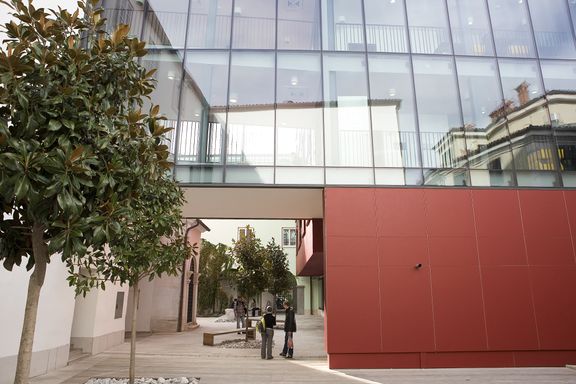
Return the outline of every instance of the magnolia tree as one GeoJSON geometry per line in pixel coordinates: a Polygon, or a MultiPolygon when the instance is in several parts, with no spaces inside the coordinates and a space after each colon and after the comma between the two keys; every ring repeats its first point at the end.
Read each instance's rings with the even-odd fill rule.
{"type": "MultiPolygon", "coordinates": [[[[156,263],[145,259],[139,252],[144,249],[152,250],[153,259],[162,253],[156,237],[141,248],[126,251],[119,242],[129,239],[146,241],[135,233],[142,223],[141,203],[165,187],[171,195],[168,201],[178,202],[182,199],[178,190],[159,181],[167,181],[166,169],[170,168],[168,147],[163,144],[162,135],[168,130],[161,126],[158,107],[153,105],[148,113],[141,112],[143,101],[154,89],[153,71],[146,71],[136,60],[145,55],[144,43],[127,36],[129,27],[121,24],[110,36],[105,33],[101,10],[93,9],[98,0],[78,1],[79,11],[36,9],[31,2],[0,0],[11,9],[13,20],[3,26],[7,37],[0,50],[0,209],[0,259],[7,271],[24,262],[31,272],[16,372],[15,383],[24,383],[28,380],[38,302],[48,263],[52,257],[61,257],[71,272],[70,282],[85,292],[96,285],[103,286],[106,278],[134,283],[156,263]],[[114,257],[105,247],[109,243],[118,256],[114,257]],[[133,261],[137,267],[130,273],[133,261]]],[[[148,221],[163,220],[164,216],[150,215],[148,221]]],[[[174,258],[183,257],[181,242],[174,258]]],[[[165,272],[174,271],[171,267],[156,267],[165,272]]],[[[172,231],[158,230],[169,238],[172,231]]],[[[152,224],[142,224],[163,227],[168,223],[152,224]]]]}

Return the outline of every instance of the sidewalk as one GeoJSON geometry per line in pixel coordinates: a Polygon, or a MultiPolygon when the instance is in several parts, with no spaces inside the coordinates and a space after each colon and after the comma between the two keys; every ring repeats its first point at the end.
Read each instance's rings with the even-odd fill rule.
{"type": "MultiPolygon", "coordinates": [[[[565,368],[480,369],[389,370],[328,370],[324,348],[323,318],[310,316],[297,316],[298,331],[295,337],[295,359],[287,360],[277,356],[281,349],[283,341],[283,332],[279,329],[275,335],[274,360],[261,360],[259,349],[227,349],[202,345],[202,333],[207,330],[229,329],[235,327],[235,323],[216,323],[214,318],[199,318],[200,328],[182,333],[153,334],[139,340],[137,344],[136,371],[137,376],[159,377],[173,377],[178,376],[199,377],[201,384],[272,383],[381,383],[450,384],[454,383],[487,384],[505,383],[576,384],[576,370],[565,368]]],[[[100,354],[75,361],[68,366],[30,380],[31,384],[83,384],[89,377],[127,377],[129,354],[129,343],[125,343],[100,354]]],[[[241,338],[240,334],[218,336],[216,342],[241,338]]]]}

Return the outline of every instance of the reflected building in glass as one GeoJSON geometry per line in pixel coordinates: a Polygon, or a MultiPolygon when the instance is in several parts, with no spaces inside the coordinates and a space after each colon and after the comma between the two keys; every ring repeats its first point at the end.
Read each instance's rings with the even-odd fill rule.
{"type": "Polygon", "coordinates": [[[324,276],[327,349],[332,368],[561,365],[574,362],[576,355],[576,196],[572,190],[576,185],[576,0],[104,0],[105,14],[112,24],[129,23],[132,34],[146,40],[149,52],[141,63],[148,68],[157,68],[158,87],[152,97],[175,129],[169,138],[174,164],[174,177],[185,187],[318,188],[324,195],[321,223],[308,220],[298,223],[301,243],[308,236],[319,236],[323,257],[318,274],[324,276]],[[350,329],[349,314],[362,318],[363,329],[350,329]],[[366,315],[365,299],[374,304],[374,313],[366,315]]]}

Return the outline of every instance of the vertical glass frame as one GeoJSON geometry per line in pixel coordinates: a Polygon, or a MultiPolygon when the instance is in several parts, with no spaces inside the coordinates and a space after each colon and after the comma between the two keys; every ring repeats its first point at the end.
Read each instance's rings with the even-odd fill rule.
{"type": "Polygon", "coordinates": [[[454,53],[458,55],[489,56],[494,56],[493,40],[487,8],[487,6],[484,0],[447,0],[449,13],[452,37],[454,49],[454,53]]]}
{"type": "Polygon", "coordinates": [[[170,48],[183,49],[185,46],[187,22],[188,22],[188,1],[174,0],[147,0],[148,8],[145,16],[142,40],[146,41],[149,48],[170,48]]]}
{"type": "Polygon", "coordinates": [[[445,4],[445,0],[411,0],[406,3],[407,9],[408,23],[411,49],[412,53],[429,54],[451,54],[452,50],[450,32],[445,4]]]}
{"type": "Polygon", "coordinates": [[[501,57],[536,57],[536,50],[534,44],[528,11],[525,0],[488,0],[493,35],[495,42],[497,55],[501,57]]]}
{"type": "Polygon", "coordinates": [[[374,162],[376,167],[421,167],[417,133],[412,74],[409,57],[405,55],[393,55],[369,54],[369,73],[371,99],[370,103],[373,137],[374,162]]]}
{"type": "Polygon", "coordinates": [[[573,34],[571,29],[569,12],[566,4],[566,0],[547,0],[545,1],[533,1],[529,2],[529,6],[537,49],[539,58],[563,58],[570,59],[576,57],[576,48],[573,34]]]}
{"type": "Polygon", "coordinates": [[[232,46],[233,49],[274,49],[276,44],[276,1],[262,0],[234,0],[232,46]]]}
{"type": "Polygon", "coordinates": [[[275,56],[273,52],[232,51],[230,74],[230,89],[228,103],[227,136],[227,164],[246,165],[265,165],[270,166],[274,164],[274,131],[275,113],[274,102],[275,56]]]}
{"type": "Polygon", "coordinates": [[[323,50],[332,51],[365,51],[364,28],[362,5],[362,0],[322,0],[322,44],[323,50]]]}
{"type": "Polygon", "coordinates": [[[418,114],[418,119],[420,134],[420,142],[422,154],[422,163],[424,168],[456,168],[463,167],[466,161],[465,146],[461,137],[463,129],[454,64],[452,58],[422,56],[413,56],[413,66],[418,114]]]}
{"type": "Polygon", "coordinates": [[[276,97],[276,165],[283,166],[320,166],[324,164],[323,137],[323,113],[321,59],[319,54],[313,53],[278,52],[277,56],[276,97]]]}
{"type": "Polygon", "coordinates": [[[232,6],[233,0],[192,0],[190,6],[190,13],[188,21],[188,29],[187,48],[192,49],[225,49],[230,47],[232,15],[232,6]]]}
{"type": "Polygon", "coordinates": [[[341,54],[333,53],[323,55],[324,98],[325,104],[324,114],[326,166],[371,167],[373,163],[370,122],[368,103],[368,89],[365,56],[360,54],[341,54]]]}
{"type": "Polygon", "coordinates": [[[320,0],[291,0],[286,2],[278,2],[278,27],[277,46],[279,50],[320,50],[321,46],[320,15],[320,0]]]}
{"type": "Polygon", "coordinates": [[[379,0],[364,0],[364,12],[366,20],[366,27],[367,49],[370,52],[380,52],[403,53],[409,52],[404,0],[385,1],[379,0]]]}

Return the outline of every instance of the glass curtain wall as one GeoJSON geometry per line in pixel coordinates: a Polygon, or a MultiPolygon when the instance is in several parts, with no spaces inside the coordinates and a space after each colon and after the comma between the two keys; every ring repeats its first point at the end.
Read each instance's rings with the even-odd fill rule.
{"type": "Polygon", "coordinates": [[[576,99],[576,0],[155,0],[131,1],[103,0],[109,30],[122,23],[130,24],[130,34],[146,40],[149,53],[141,62],[147,68],[157,68],[158,87],[151,97],[167,118],[166,124],[175,128],[167,137],[175,164],[175,177],[183,183],[221,184],[336,185],[429,185],[502,187],[576,187],[576,113],[572,113],[576,99]]]}

